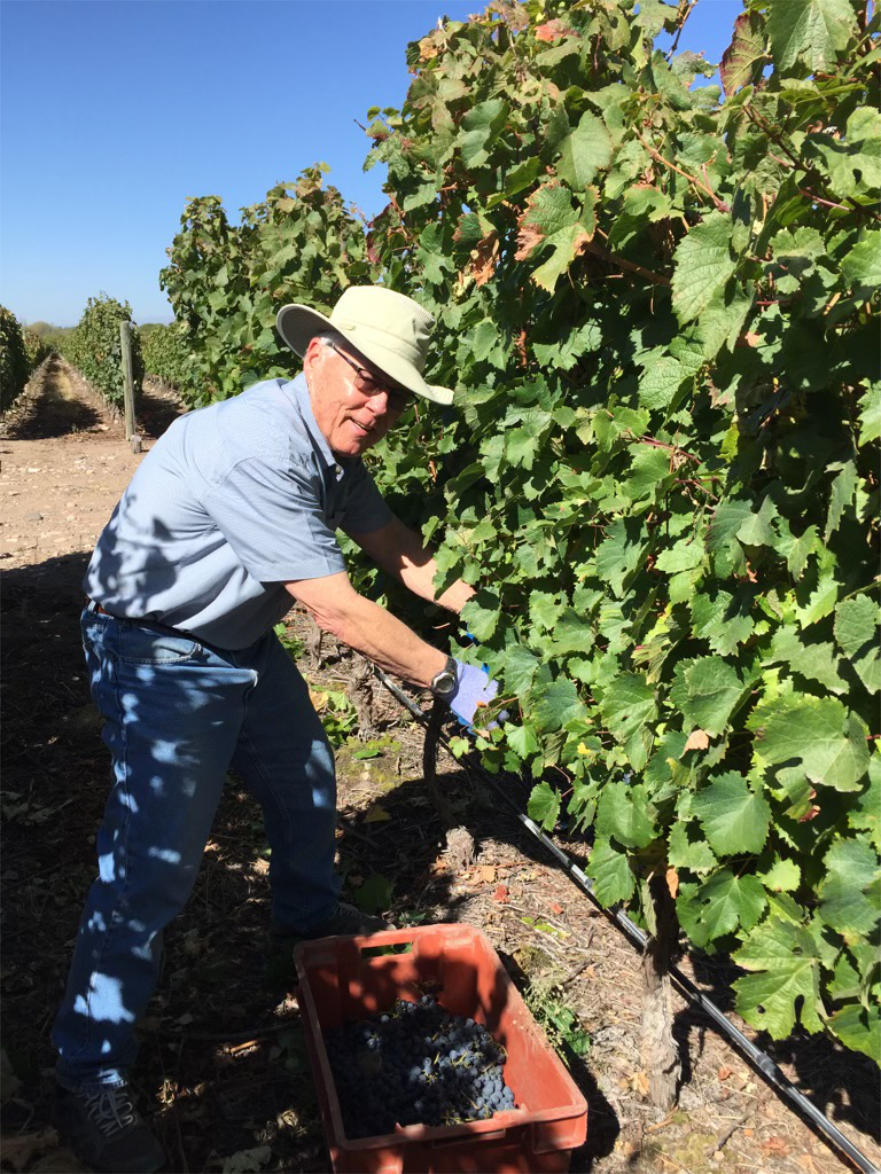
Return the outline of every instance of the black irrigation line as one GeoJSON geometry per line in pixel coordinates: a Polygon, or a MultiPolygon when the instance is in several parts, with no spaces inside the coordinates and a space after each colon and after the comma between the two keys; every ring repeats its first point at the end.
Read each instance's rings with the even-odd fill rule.
{"type": "MultiPolygon", "coordinates": [[[[671,965],[669,972],[674,985],[691,1004],[700,1009],[727,1040],[798,1114],[810,1122],[863,1174],[881,1174],[878,1168],[802,1093],[795,1087],[769,1055],[750,1041],[702,991],[677,967],[671,965]]],[[[529,816],[522,812],[493,776],[470,761],[465,768],[478,775],[493,788],[524,827],[543,844],[570,877],[621,930],[630,941],[641,950],[645,949],[648,935],[619,909],[604,909],[596,898],[591,880],[539,827],[529,816]]],[[[445,707],[437,702],[427,714],[382,671],[374,665],[374,670],[380,681],[392,694],[427,729],[423,757],[426,779],[434,787],[438,743],[450,748],[441,728],[445,707]]]]}

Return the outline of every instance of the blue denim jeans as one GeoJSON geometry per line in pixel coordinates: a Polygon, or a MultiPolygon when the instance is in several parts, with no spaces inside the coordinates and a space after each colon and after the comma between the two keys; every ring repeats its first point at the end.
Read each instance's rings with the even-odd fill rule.
{"type": "Polygon", "coordinates": [[[332,752],[301,675],[272,632],[241,652],[211,649],[184,634],[84,611],[82,619],[84,646],[93,697],[105,721],[102,736],[112,756],[113,782],[97,840],[99,874],[90,889],[78,934],[66,992],[53,1028],[60,1081],[69,1086],[92,1082],[113,1083],[123,1078],[136,1053],[135,1026],[157,984],[163,929],[185,905],[191,892],[229,767],[233,767],[262,806],[271,853],[269,872],[273,921],[282,926],[305,931],[333,913],[340,885],[333,868],[336,787],[332,752]]]}

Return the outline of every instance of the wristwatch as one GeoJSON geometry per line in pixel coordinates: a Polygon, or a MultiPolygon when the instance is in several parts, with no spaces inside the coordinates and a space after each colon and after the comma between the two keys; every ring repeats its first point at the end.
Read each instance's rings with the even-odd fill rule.
{"type": "Polygon", "coordinates": [[[430,684],[430,690],[434,697],[445,702],[451,700],[456,691],[458,682],[457,677],[456,662],[453,657],[448,657],[445,666],[435,675],[430,684]]]}

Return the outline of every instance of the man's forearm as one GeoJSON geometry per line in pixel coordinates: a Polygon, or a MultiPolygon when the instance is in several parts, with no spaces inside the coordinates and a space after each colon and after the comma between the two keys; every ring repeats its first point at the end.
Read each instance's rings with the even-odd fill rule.
{"type": "Polygon", "coordinates": [[[427,687],[444,666],[447,658],[444,653],[421,639],[408,627],[385,609],[365,597],[357,596],[359,604],[341,619],[334,634],[346,644],[376,663],[382,668],[416,685],[427,687]]]}
{"type": "Polygon", "coordinates": [[[424,641],[409,628],[385,609],[351,589],[343,589],[334,576],[328,579],[308,581],[289,585],[290,593],[305,605],[322,630],[328,631],[343,643],[362,654],[385,670],[418,686],[427,687],[446,663],[446,654],[424,641]]]}

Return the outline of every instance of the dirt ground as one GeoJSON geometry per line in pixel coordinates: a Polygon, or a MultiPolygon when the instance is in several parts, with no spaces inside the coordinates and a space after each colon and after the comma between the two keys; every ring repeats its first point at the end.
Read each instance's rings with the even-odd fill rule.
{"type": "MultiPolygon", "coordinates": [[[[345,896],[372,902],[399,926],[459,920],[485,931],[538,1018],[556,1020],[559,1049],[588,1103],[588,1142],[572,1155],[572,1170],[605,1174],[729,1171],[733,1174],[832,1174],[852,1167],[792,1111],[702,1017],[675,997],[676,1028],[685,1078],[676,1110],[665,1114],[649,1105],[639,1058],[641,983],[638,953],[508,810],[492,786],[442,751],[437,772],[456,824],[468,828],[474,848],[452,849],[422,776],[423,729],[354,657],[316,641],[305,616],[292,612],[287,631],[337,749],[340,784],[338,847],[345,896]]],[[[69,368],[51,359],[0,425],[3,590],[2,1117],[3,1171],[82,1171],[50,1125],[53,1058],[47,1036],[63,987],[82,900],[95,871],[94,836],[104,802],[109,767],[83,677],[78,629],[82,574],[92,546],[138,461],[124,439],[122,424],[69,368]]],[[[290,968],[268,949],[268,864],[259,808],[230,781],[189,907],[167,933],[163,981],[143,1023],[135,1083],[173,1171],[327,1171],[329,1166],[290,968]]],[[[881,1161],[878,1068],[826,1040],[797,1037],[779,1046],[758,1038],[795,1084],[877,1166],[881,1161]]],[[[139,429],[149,446],[180,410],[171,394],[153,385],[138,406],[139,429]]],[[[724,963],[694,956],[680,965],[728,1013],[733,1000],[724,963]]],[[[586,844],[558,836],[558,845],[582,862],[586,844]]],[[[507,793],[522,805],[526,794],[510,780],[507,793]]]]}

